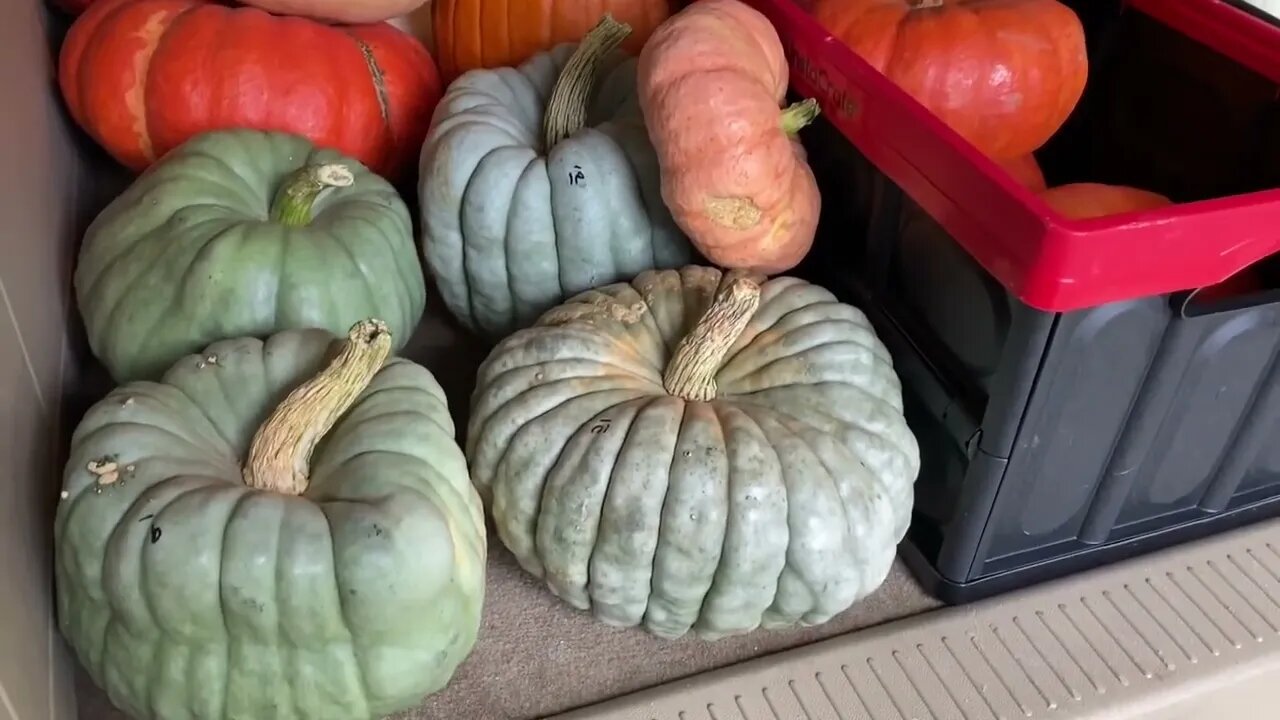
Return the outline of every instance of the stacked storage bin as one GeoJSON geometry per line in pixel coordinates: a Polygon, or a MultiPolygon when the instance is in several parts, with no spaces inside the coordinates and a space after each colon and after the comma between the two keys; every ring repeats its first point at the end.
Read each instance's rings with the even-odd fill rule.
{"type": "Polygon", "coordinates": [[[923,457],[914,521],[903,553],[926,585],[947,602],[964,602],[1280,513],[1280,261],[1280,168],[1280,32],[1265,16],[1218,0],[1065,0],[1082,17],[1089,43],[1090,79],[1085,96],[1063,129],[1037,155],[1051,185],[1085,181],[1138,186],[1177,200],[1171,208],[1088,220],[1067,220],[1053,211],[815,23],[802,0],[750,0],[773,21],[788,47],[794,92],[819,99],[825,119],[804,138],[824,191],[824,223],[805,273],[867,309],[896,357],[923,457]]]}

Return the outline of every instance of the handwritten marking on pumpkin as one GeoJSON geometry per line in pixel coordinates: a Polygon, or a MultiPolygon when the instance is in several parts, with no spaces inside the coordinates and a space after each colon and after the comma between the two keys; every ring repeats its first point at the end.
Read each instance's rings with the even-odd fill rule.
{"type": "Polygon", "coordinates": [[[571,186],[585,186],[586,177],[580,165],[574,165],[572,170],[568,175],[568,181],[571,186]]]}
{"type": "Polygon", "coordinates": [[[608,432],[611,427],[611,418],[601,418],[597,423],[590,428],[590,432],[593,434],[604,434],[608,432]]]}
{"type": "Polygon", "coordinates": [[[157,543],[160,539],[162,535],[162,531],[160,527],[156,526],[152,526],[150,530],[150,543],[153,544],[157,543]]]}
{"type": "Polygon", "coordinates": [[[761,220],[763,212],[750,198],[738,197],[708,197],[704,203],[704,212],[711,221],[721,226],[740,231],[748,230],[756,226],[761,220]]]}
{"type": "Polygon", "coordinates": [[[155,514],[148,514],[142,517],[137,521],[140,523],[147,521],[155,517],[155,514]]]}

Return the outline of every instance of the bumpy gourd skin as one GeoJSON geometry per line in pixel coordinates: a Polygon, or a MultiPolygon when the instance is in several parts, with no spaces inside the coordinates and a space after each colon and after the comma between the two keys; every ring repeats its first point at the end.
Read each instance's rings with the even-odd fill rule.
{"type": "Polygon", "coordinates": [[[350,720],[379,717],[414,704],[444,685],[475,642],[480,620],[486,550],[482,509],[468,476],[442,391],[428,371],[406,360],[390,359],[339,423],[325,436],[312,458],[309,488],[297,497],[249,489],[242,483],[240,464],[254,430],[286,393],[325,365],[333,337],[320,331],[289,331],[269,338],[228,340],[179,361],[159,383],[141,382],[119,387],[89,411],[74,433],[56,523],[56,578],[60,628],[89,672],[116,705],[140,720],[192,718],[236,720],[350,720]],[[109,458],[117,464],[120,479],[105,485],[87,466],[109,458]]]}
{"type": "Polygon", "coordinates": [[[709,639],[765,627],[822,623],[881,585],[908,524],[919,460],[917,443],[903,419],[900,384],[886,350],[860,310],[838,302],[828,291],[794,278],[777,278],[761,285],[760,305],[715,375],[719,395],[712,402],[689,402],[664,392],[663,371],[677,343],[704,312],[721,277],[719,270],[698,267],[642,274],[630,284],[616,284],[579,295],[497,346],[479,371],[466,447],[473,479],[490,505],[500,538],[528,572],[544,578],[555,595],[613,625],[637,625],[666,638],[692,631],[709,639]]]}
{"type": "Polygon", "coordinates": [[[562,45],[533,57],[519,67],[471,71],[452,83],[438,106],[420,160],[420,191],[424,257],[449,311],[469,330],[495,340],[532,323],[543,312],[570,295],[653,268],[679,267],[695,258],[694,252],[675,224],[662,200],[657,163],[635,96],[635,61],[616,54],[608,58],[587,114],[587,126],[547,150],[542,147],[542,123],[546,103],[559,74],[577,46],[562,45]]]}
{"type": "Polygon", "coordinates": [[[118,382],[157,378],[176,360],[222,338],[265,335],[290,328],[322,328],[339,335],[363,317],[381,317],[389,326],[398,349],[411,337],[425,307],[425,286],[407,208],[391,185],[355,161],[289,134],[238,130],[204,134],[170,152],[96,217],[86,234],[74,276],[77,299],[92,349],[118,382]],[[330,189],[315,202],[310,225],[292,228],[268,219],[276,190],[288,174],[308,164],[342,163],[355,176],[351,186],[330,189]]]}

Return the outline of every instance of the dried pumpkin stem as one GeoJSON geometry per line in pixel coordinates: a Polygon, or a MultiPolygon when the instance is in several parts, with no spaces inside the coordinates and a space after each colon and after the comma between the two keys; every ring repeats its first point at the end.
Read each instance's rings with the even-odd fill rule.
{"type": "Polygon", "coordinates": [[[737,273],[728,273],[724,278],[709,307],[692,329],[679,343],[666,367],[663,377],[664,388],[669,394],[694,402],[705,402],[715,399],[717,392],[715,377],[726,354],[740,336],[758,307],[760,299],[760,287],[756,278],[737,273]]]}
{"type": "Polygon", "coordinates": [[[287,177],[278,190],[271,206],[270,213],[272,219],[284,225],[298,227],[311,223],[313,206],[318,197],[330,188],[352,186],[354,177],[348,168],[341,164],[314,164],[305,166],[287,177]]]}
{"type": "Polygon", "coordinates": [[[909,5],[911,9],[916,10],[935,8],[942,7],[945,0],[909,0],[909,5]]]}
{"type": "Polygon", "coordinates": [[[793,104],[782,110],[780,117],[780,125],[786,134],[794,136],[802,129],[813,122],[820,115],[820,107],[816,99],[811,98],[793,104]]]}
{"type": "Polygon", "coordinates": [[[370,319],[354,324],[338,356],[323,370],[292,391],[275,409],[254,434],[242,478],[249,487],[291,495],[300,495],[308,486],[310,461],[313,450],[324,436],[351,406],[382,366],[390,352],[391,334],[386,324],[379,320],[370,319]]]}
{"type": "Polygon", "coordinates": [[[602,63],[612,51],[620,45],[631,32],[631,26],[617,21],[607,13],[601,20],[582,40],[561,71],[546,104],[543,120],[543,149],[546,153],[557,143],[581,130],[586,122],[587,108],[594,91],[602,63]]]}

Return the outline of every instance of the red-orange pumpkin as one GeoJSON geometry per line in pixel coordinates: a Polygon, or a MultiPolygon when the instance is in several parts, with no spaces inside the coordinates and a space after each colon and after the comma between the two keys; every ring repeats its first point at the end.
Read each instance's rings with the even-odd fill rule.
{"type": "Polygon", "coordinates": [[[997,159],[1016,157],[1037,150],[1059,129],[1081,97],[1087,77],[1087,57],[1082,25],[1073,11],[1056,0],[817,0],[812,14],[828,30],[982,151],[997,159]]]}
{"type": "Polygon", "coordinates": [[[678,225],[708,260],[725,268],[744,269],[771,274],[786,271],[800,262],[812,245],[820,208],[819,190],[796,133],[817,115],[817,104],[810,100],[782,110],[788,82],[788,67],[777,32],[762,14],[737,0],[698,0],[657,28],[641,53],[637,73],[637,90],[646,125],[660,164],[662,196],[678,225]]]}
{"type": "Polygon", "coordinates": [[[1028,188],[1033,192],[1042,192],[1047,189],[1047,184],[1041,168],[1032,154],[1025,155],[997,162],[1016,182],[1028,188]]]}
{"type": "Polygon", "coordinates": [[[241,127],[294,133],[358,159],[380,174],[393,177],[413,165],[443,88],[431,57],[417,40],[385,23],[356,26],[332,26],[301,18],[275,16],[255,8],[234,7],[191,0],[99,0],[73,23],[60,54],[60,87],[74,119],[122,164],[139,171],[185,140],[204,131],[241,127]]]}
{"type": "Polygon", "coordinates": [[[1042,192],[1041,196],[1052,209],[1063,216],[1074,219],[1096,218],[1120,213],[1154,209],[1170,205],[1173,201],[1162,195],[1133,187],[1092,183],[1073,183],[1052,188],[1042,192]]]}
{"type": "Polygon", "coordinates": [[[444,78],[450,82],[456,75],[471,69],[516,66],[538,52],[562,43],[577,42],[596,25],[605,13],[630,26],[632,31],[621,47],[632,55],[637,54],[654,29],[667,18],[670,12],[669,0],[469,0],[432,0],[433,28],[435,39],[435,55],[444,78]]]}

